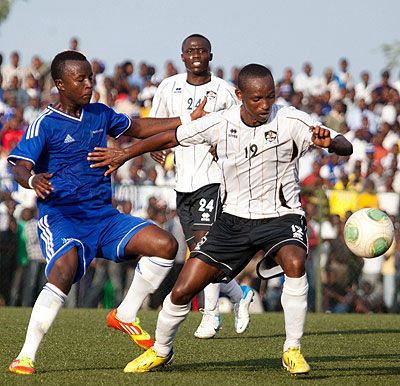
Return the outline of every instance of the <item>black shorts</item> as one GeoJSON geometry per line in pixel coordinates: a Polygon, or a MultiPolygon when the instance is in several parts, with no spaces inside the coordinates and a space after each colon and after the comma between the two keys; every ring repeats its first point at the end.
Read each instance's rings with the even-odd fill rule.
{"type": "Polygon", "coordinates": [[[228,281],[232,279],[245,268],[256,252],[262,249],[265,253],[264,258],[272,258],[282,246],[291,244],[299,246],[308,252],[308,245],[306,223],[305,218],[299,215],[291,214],[280,217],[274,218],[255,220],[246,219],[223,213],[218,218],[210,230],[196,246],[196,248],[191,252],[190,257],[196,257],[208,264],[215,267],[225,273],[217,281],[228,281]]]}
{"type": "Polygon", "coordinates": [[[194,236],[194,230],[201,230],[208,231],[215,221],[221,210],[220,195],[219,190],[220,184],[210,184],[199,189],[194,192],[188,193],[177,192],[176,202],[177,212],[179,218],[184,232],[186,241],[188,245],[195,243],[194,236]]]}

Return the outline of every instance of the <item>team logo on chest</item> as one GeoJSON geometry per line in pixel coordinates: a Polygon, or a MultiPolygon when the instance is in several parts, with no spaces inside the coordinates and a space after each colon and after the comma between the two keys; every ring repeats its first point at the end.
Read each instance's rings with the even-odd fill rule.
{"type": "Polygon", "coordinates": [[[64,143],[70,143],[75,142],[75,139],[69,134],[68,133],[64,140],[64,143]]]}
{"type": "Polygon", "coordinates": [[[232,128],[230,128],[228,133],[228,137],[237,138],[238,138],[237,132],[237,128],[236,130],[233,126],[232,128]]]}
{"type": "Polygon", "coordinates": [[[267,144],[273,144],[277,142],[277,133],[271,130],[268,131],[264,133],[265,139],[267,144]]]}
{"type": "Polygon", "coordinates": [[[216,98],[217,97],[217,93],[211,90],[209,91],[208,92],[207,90],[206,95],[209,100],[212,100],[216,98]]]}
{"type": "Polygon", "coordinates": [[[178,87],[174,89],[174,93],[181,93],[182,92],[182,88],[180,87],[178,87]]]}

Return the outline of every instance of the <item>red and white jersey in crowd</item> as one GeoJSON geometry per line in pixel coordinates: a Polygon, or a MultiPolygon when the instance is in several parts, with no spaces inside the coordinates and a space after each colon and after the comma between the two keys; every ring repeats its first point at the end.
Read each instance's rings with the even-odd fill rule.
{"type": "MultiPolygon", "coordinates": [[[[201,143],[210,143],[216,148],[218,163],[222,171],[223,181],[223,190],[225,194],[223,201],[223,211],[242,218],[256,219],[277,217],[288,214],[304,214],[299,195],[300,191],[298,175],[298,160],[313,144],[311,140],[312,134],[309,130],[309,126],[322,125],[308,114],[291,107],[285,107],[274,104],[271,110],[271,115],[265,124],[255,127],[249,127],[242,120],[240,114],[240,106],[234,106],[227,110],[210,114],[202,118],[177,128],[176,136],[181,146],[189,146],[201,143]]],[[[330,129],[332,139],[338,134],[330,129]]]]}
{"type": "MultiPolygon", "coordinates": [[[[228,108],[239,103],[233,87],[227,82],[219,78],[212,75],[210,81],[204,84],[196,86],[187,82],[187,75],[184,73],[167,78],[161,82],[154,97],[151,111],[149,117],[172,117],[188,115],[200,104],[205,96],[207,96],[207,103],[204,110],[208,112],[213,112],[228,108]]],[[[221,178],[220,171],[209,150],[210,146],[203,144],[198,144],[194,146],[186,147],[179,146],[175,148],[176,186],[176,191],[183,192],[192,192],[204,186],[214,183],[221,183],[221,178]]]]}

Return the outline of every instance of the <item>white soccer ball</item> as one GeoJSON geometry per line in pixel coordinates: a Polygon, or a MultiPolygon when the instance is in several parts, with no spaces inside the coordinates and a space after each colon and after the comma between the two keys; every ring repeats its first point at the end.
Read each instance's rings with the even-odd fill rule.
{"type": "Polygon", "coordinates": [[[344,230],[344,238],[347,246],[355,255],[366,258],[371,258],[379,256],[385,253],[392,244],[394,236],[394,228],[392,222],[386,213],[377,209],[369,208],[364,208],[353,213],[346,222],[344,230]]]}

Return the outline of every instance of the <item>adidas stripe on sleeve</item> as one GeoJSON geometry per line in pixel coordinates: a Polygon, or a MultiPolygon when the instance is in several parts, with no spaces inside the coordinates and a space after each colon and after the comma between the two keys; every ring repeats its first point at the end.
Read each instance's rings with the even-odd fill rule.
{"type": "Polygon", "coordinates": [[[14,166],[17,159],[28,161],[35,165],[38,159],[41,154],[46,142],[46,127],[43,123],[45,118],[53,113],[50,109],[47,108],[29,125],[25,133],[21,138],[18,144],[10,153],[8,157],[8,161],[14,166]]]}

